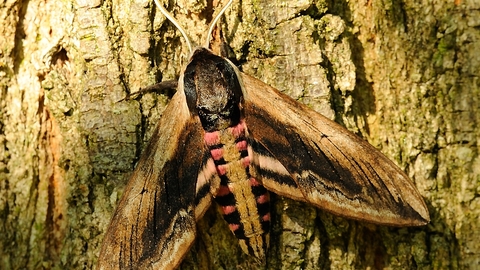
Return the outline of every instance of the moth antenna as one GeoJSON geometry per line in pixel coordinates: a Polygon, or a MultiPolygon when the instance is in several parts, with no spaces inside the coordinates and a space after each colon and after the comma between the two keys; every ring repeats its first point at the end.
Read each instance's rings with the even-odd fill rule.
{"type": "MultiPolygon", "coordinates": [[[[216,24],[220,18],[225,12],[228,7],[232,4],[233,0],[229,0],[229,1],[222,9],[219,13],[214,19],[211,24],[209,28],[207,38],[206,37],[206,42],[204,45],[205,48],[209,48],[211,37],[213,30],[216,24]]],[[[158,0],[154,0],[156,1],[158,0]]]]}
{"type": "Polygon", "coordinates": [[[181,33],[185,39],[190,53],[191,55],[193,51],[191,43],[186,33],[182,27],[172,15],[160,4],[159,0],[154,0],[157,6],[160,10],[163,15],[172,23],[175,25],[175,26],[181,33]]]}

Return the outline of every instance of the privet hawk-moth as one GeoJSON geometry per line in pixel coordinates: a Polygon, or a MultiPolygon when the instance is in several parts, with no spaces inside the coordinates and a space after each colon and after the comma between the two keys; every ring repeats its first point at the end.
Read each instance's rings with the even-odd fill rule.
{"type": "MultiPolygon", "coordinates": [[[[221,206],[225,219],[245,252],[263,260],[267,249],[270,220],[268,191],[297,200],[307,202],[339,216],[383,225],[402,226],[419,226],[429,222],[429,214],[423,199],[405,173],[371,145],[339,125],[275,89],[241,72],[229,60],[213,54],[208,48],[209,40],[205,46],[194,49],[189,61],[179,79],[177,90],[166,109],[127,186],[106,233],[99,260],[99,269],[172,269],[178,266],[195,239],[197,222],[214,200],[221,206]]],[[[185,33],[163,7],[157,3],[160,9],[180,30],[187,40],[185,33]]],[[[207,35],[210,36],[215,23],[232,1],[230,0],[213,22],[207,35]]]]}

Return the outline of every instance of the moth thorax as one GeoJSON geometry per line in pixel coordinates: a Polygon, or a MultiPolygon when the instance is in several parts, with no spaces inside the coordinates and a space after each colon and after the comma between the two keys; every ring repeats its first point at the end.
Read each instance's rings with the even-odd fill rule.
{"type": "Polygon", "coordinates": [[[233,67],[230,62],[222,58],[211,53],[208,49],[202,48],[198,48],[194,52],[186,69],[184,75],[184,88],[188,106],[191,112],[198,114],[201,120],[203,127],[206,131],[220,130],[237,124],[240,119],[240,110],[239,105],[242,98],[242,92],[239,80],[233,67]]]}

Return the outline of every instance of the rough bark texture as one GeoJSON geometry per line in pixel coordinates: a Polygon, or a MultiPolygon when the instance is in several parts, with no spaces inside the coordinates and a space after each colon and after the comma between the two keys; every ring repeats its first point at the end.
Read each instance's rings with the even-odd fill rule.
{"type": "MultiPolygon", "coordinates": [[[[477,0],[433,1],[396,0],[390,1],[296,1],[235,1],[220,24],[229,47],[229,56],[247,73],[283,91],[363,136],[407,171],[427,201],[433,222],[422,228],[391,228],[359,223],[336,217],[305,204],[274,196],[273,222],[268,269],[478,269],[480,265],[480,80],[480,10],[477,0]]],[[[0,4],[0,228],[0,269],[90,269],[94,267],[104,232],[130,174],[171,93],[160,95],[146,94],[140,100],[121,101],[127,94],[161,80],[176,79],[188,54],[186,47],[178,32],[154,7],[152,1],[93,0],[61,1],[23,1],[7,0],[0,4]]],[[[198,239],[182,265],[182,269],[246,269],[259,268],[255,261],[242,253],[236,240],[213,206],[200,222],[198,239]]],[[[206,32],[216,2],[201,0],[182,0],[168,6],[198,44],[206,32]]]]}

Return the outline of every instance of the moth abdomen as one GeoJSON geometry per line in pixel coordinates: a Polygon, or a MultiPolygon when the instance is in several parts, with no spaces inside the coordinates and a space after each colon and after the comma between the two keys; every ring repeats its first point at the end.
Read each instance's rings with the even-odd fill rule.
{"type": "Polygon", "coordinates": [[[269,195],[267,191],[259,181],[250,175],[249,171],[250,165],[250,157],[248,154],[248,144],[245,135],[246,124],[241,120],[238,124],[223,130],[205,133],[205,142],[216,165],[217,173],[221,179],[219,188],[214,196],[223,213],[224,218],[229,224],[230,229],[239,240],[240,245],[246,254],[250,254],[258,258],[264,258],[266,249],[268,245],[268,235],[270,223],[269,195]]]}

